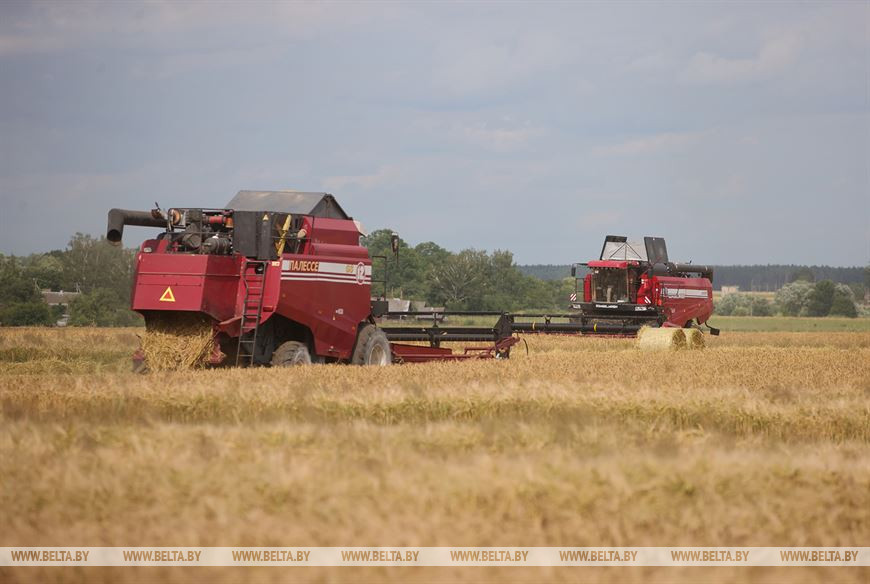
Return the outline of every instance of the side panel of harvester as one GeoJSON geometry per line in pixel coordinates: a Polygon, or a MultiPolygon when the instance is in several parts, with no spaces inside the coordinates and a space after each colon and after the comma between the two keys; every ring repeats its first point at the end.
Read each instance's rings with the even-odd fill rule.
{"type": "Polygon", "coordinates": [[[352,222],[326,218],[310,218],[310,238],[299,254],[283,254],[281,262],[281,289],[277,312],[288,319],[301,323],[311,330],[314,341],[314,354],[347,360],[351,356],[359,324],[369,319],[372,269],[367,249],[359,246],[359,231],[352,222]]]}
{"type": "Polygon", "coordinates": [[[654,277],[652,281],[653,289],[653,303],[660,307],[666,319],[665,325],[670,324],[682,327],[692,320],[702,324],[709,319],[713,311],[713,293],[711,281],[705,278],[654,277]]]}

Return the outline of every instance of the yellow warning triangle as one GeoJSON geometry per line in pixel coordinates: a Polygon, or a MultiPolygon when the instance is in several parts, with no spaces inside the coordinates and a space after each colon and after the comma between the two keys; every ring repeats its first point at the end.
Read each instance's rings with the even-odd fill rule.
{"type": "Polygon", "coordinates": [[[165,302],[174,302],[176,301],[173,293],[170,286],[166,288],[166,289],[158,301],[165,302]]]}

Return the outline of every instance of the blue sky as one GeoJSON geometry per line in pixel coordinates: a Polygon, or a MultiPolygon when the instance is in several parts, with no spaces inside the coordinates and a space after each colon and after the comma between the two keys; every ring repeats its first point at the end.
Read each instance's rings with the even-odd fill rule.
{"type": "MultiPolygon", "coordinates": [[[[315,3],[3,3],[0,13],[0,252],[20,254],[63,247],[73,232],[103,233],[109,207],[144,209],[154,206],[223,206],[239,189],[295,189],[331,192],[366,228],[393,227],[411,244],[431,239],[451,249],[510,249],[519,263],[565,263],[593,258],[606,233],[665,236],[672,258],[719,264],[754,263],[867,264],[870,251],[870,3],[315,3]]],[[[124,243],[137,246],[148,231],[130,228],[124,243]]]]}

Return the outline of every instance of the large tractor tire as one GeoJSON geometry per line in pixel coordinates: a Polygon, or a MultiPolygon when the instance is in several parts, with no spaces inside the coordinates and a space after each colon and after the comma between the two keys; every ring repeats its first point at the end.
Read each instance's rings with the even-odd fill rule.
{"type": "Polygon", "coordinates": [[[392,353],[390,345],[385,333],[374,325],[369,324],[363,326],[359,333],[356,345],[352,356],[351,363],[359,365],[369,365],[384,366],[392,364],[392,353]]]}
{"type": "Polygon", "coordinates": [[[304,343],[296,341],[287,341],[279,346],[273,354],[271,364],[274,367],[285,367],[297,365],[304,365],[313,363],[308,349],[304,343]]]}

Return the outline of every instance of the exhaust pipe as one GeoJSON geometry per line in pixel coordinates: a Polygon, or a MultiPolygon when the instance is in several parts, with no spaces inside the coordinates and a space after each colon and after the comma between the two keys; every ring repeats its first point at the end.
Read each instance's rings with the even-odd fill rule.
{"type": "Polygon", "coordinates": [[[155,215],[154,212],[125,210],[123,209],[111,209],[108,213],[108,221],[106,237],[108,241],[114,244],[120,243],[122,239],[124,225],[142,226],[149,227],[165,227],[167,223],[166,219],[155,215]]]}

